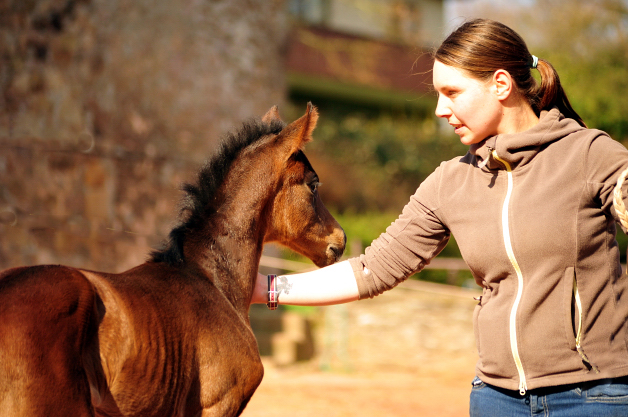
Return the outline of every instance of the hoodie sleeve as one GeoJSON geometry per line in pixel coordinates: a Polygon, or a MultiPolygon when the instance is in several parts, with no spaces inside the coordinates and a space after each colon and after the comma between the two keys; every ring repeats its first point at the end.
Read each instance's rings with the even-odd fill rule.
{"type": "MultiPolygon", "coordinates": [[[[599,199],[603,211],[619,221],[613,202],[614,194],[614,190],[620,175],[628,166],[628,150],[620,143],[612,139],[603,132],[600,132],[591,142],[587,155],[586,163],[587,175],[587,180],[599,199]]],[[[624,204],[628,207],[628,181],[625,181],[622,188],[622,192],[624,204]]],[[[624,226],[622,226],[624,233],[628,232],[624,226]]]]}
{"type": "Polygon", "coordinates": [[[360,299],[373,297],[393,288],[413,274],[423,269],[445,246],[449,239],[450,233],[438,216],[439,208],[438,199],[441,176],[441,169],[439,168],[423,182],[403,210],[400,216],[365,250],[365,254],[350,260],[358,285],[360,299]]]}

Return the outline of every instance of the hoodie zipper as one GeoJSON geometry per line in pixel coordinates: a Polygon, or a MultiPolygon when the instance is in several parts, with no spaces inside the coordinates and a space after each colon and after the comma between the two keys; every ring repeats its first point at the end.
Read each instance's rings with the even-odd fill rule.
{"type": "Polygon", "coordinates": [[[493,150],[491,154],[493,158],[505,166],[507,174],[508,184],[507,190],[502,209],[502,223],[503,237],[507,254],[510,261],[516,273],[518,281],[518,287],[517,294],[511,309],[509,323],[511,351],[519,376],[519,392],[521,396],[524,396],[527,390],[527,383],[521,359],[519,354],[517,338],[516,317],[523,290],[523,276],[520,268],[513,251],[510,234],[508,217],[509,211],[509,203],[513,188],[513,182],[512,169],[509,163],[498,156],[496,150],[493,150]]]}

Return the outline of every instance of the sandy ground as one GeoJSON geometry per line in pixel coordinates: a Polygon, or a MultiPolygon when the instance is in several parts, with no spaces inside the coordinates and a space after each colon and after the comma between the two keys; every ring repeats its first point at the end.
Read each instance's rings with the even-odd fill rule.
{"type": "Polygon", "coordinates": [[[265,370],[265,378],[242,415],[244,417],[375,417],[393,416],[397,417],[436,416],[441,417],[468,416],[468,400],[474,368],[472,363],[462,365],[459,360],[449,366],[440,366],[429,371],[411,372],[407,371],[391,372],[375,371],[367,373],[363,372],[323,372],[317,369],[315,364],[304,364],[281,369],[264,360],[265,370]]]}

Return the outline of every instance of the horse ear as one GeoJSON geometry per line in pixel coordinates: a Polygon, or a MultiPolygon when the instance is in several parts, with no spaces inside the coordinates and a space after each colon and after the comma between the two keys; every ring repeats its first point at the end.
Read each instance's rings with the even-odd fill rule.
{"type": "Polygon", "coordinates": [[[313,106],[310,101],[307,105],[306,114],[290,124],[283,130],[282,135],[285,139],[286,145],[290,147],[290,156],[300,150],[302,150],[306,143],[310,142],[312,139],[312,134],[316,126],[318,118],[318,112],[315,106],[313,106]]]}
{"type": "Polygon", "coordinates": [[[275,105],[268,110],[264,116],[262,116],[262,121],[265,123],[270,123],[274,120],[281,121],[280,115],[279,114],[278,107],[275,105]]]}

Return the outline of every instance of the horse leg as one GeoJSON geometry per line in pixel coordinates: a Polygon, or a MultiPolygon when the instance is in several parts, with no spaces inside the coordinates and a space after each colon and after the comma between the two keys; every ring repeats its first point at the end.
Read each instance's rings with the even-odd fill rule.
{"type": "Polygon", "coordinates": [[[202,411],[202,417],[236,417],[241,415],[257,388],[261,382],[263,374],[263,369],[260,363],[247,368],[246,376],[234,377],[239,382],[220,394],[220,399],[202,411]]]}
{"type": "Polygon", "coordinates": [[[43,266],[9,270],[0,276],[0,416],[43,416],[50,417],[73,416],[94,416],[89,385],[83,366],[83,349],[88,338],[97,337],[97,323],[94,288],[80,272],[70,268],[54,266],[43,266]]]}
{"type": "Polygon", "coordinates": [[[241,415],[249,401],[250,397],[237,407],[238,406],[234,404],[226,401],[222,401],[219,403],[213,405],[212,407],[204,409],[201,414],[201,417],[237,417],[241,415]]]}

